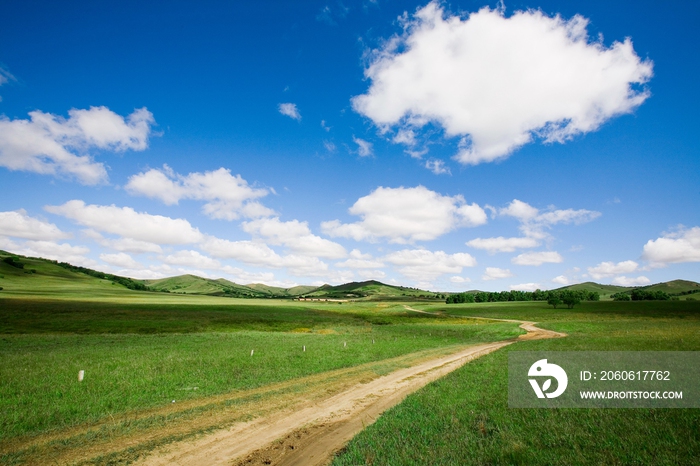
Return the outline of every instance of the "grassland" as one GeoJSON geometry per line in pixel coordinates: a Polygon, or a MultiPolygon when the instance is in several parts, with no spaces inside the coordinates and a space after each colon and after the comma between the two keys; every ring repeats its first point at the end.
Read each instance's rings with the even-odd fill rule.
{"type": "Polygon", "coordinates": [[[409,464],[479,465],[486,464],[645,464],[663,465],[697,464],[700,453],[700,409],[510,409],[507,404],[507,363],[509,351],[542,350],[700,351],[700,304],[691,302],[611,302],[585,303],[571,311],[544,309],[534,303],[465,305],[423,307],[427,310],[442,309],[454,315],[474,315],[539,321],[541,327],[568,333],[568,337],[563,339],[521,342],[475,361],[408,397],[404,402],[389,411],[354,439],[334,462],[334,466],[363,464],[384,465],[409,464]]]}
{"type": "MultiPolygon", "coordinates": [[[[66,428],[132,410],[143,409],[177,401],[254,388],[271,383],[389,358],[426,349],[505,339],[521,333],[512,323],[490,324],[470,319],[459,320],[408,313],[400,306],[377,303],[351,306],[334,304],[279,302],[206,298],[193,305],[186,296],[165,296],[168,302],[136,303],[40,300],[36,299],[0,299],[0,356],[4,362],[0,370],[0,431],[4,440],[66,428]],[[85,382],[77,383],[78,370],[86,370],[85,382]],[[183,304],[172,303],[175,298],[183,298],[183,304]]],[[[160,294],[149,294],[154,301],[160,294]]]]}

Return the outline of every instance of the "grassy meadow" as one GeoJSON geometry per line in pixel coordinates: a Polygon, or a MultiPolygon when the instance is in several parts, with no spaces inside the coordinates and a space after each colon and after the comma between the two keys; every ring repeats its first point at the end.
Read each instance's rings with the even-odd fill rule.
{"type": "Polygon", "coordinates": [[[166,296],[165,302],[157,302],[162,295],[151,293],[152,303],[120,303],[118,299],[106,302],[0,298],[0,422],[1,442],[23,436],[31,436],[102,419],[122,413],[189,399],[248,389],[299,377],[390,358],[427,349],[507,339],[522,333],[515,324],[432,316],[407,312],[402,306],[384,303],[338,304],[242,300],[200,297],[196,303],[188,297],[166,296]],[[85,370],[85,381],[78,383],[78,370],[85,370]],[[174,303],[180,297],[183,304],[174,303]]]}
{"type": "Polygon", "coordinates": [[[356,436],[335,460],[332,465],[424,465],[544,464],[695,465],[700,457],[700,409],[510,409],[507,403],[508,389],[507,364],[509,351],[532,351],[537,350],[700,351],[700,303],[680,301],[671,302],[610,302],[584,303],[572,310],[555,310],[532,303],[423,306],[426,310],[444,309],[452,315],[537,320],[542,327],[568,333],[568,338],[520,342],[476,360],[408,397],[404,402],[385,413],[378,421],[356,436]]]}

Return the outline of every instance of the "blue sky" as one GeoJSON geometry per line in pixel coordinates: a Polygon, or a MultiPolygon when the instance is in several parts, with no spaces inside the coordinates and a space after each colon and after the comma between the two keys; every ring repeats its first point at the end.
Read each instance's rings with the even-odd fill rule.
{"type": "Polygon", "coordinates": [[[700,156],[697,76],[700,71],[697,2],[436,2],[348,1],[322,2],[117,2],[2,2],[0,15],[0,248],[22,254],[47,257],[138,278],[154,278],[190,273],[244,283],[262,282],[274,285],[337,283],[370,279],[437,290],[547,289],[584,281],[637,286],[680,278],[700,281],[700,156]]]}

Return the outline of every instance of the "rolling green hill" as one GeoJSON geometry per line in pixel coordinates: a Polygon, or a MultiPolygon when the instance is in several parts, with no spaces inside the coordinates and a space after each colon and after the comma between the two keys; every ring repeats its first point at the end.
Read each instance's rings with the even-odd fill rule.
{"type": "Polygon", "coordinates": [[[315,291],[308,293],[304,296],[315,298],[340,299],[393,300],[399,300],[404,299],[408,300],[423,299],[443,299],[443,294],[412,288],[389,285],[373,280],[362,282],[353,282],[337,286],[325,285],[316,289],[315,291]]]}
{"type": "Polygon", "coordinates": [[[187,274],[179,276],[150,280],[144,280],[144,283],[150,288],[156,291],[163,291],[172,293],[185,294],[238,297],[246,297],[253,298],[268,297],[269,294],[223,279],[209,279],[187,274]]]}
{"type": "Polygon", "coordinates": [[[557,291],[570,290],[576,291],[577,290],[583,290],[591,292],[598,292],[601,298],[604,299],[609,298],[612,294],[630,291],[635,287],[629,287],[599,284],[594,282],[585,282],[558,288],[557,291]]]}
{"type": "Polygon", "coordinates": [[[125,295],[141,293],[137,288],[144,288],[142,281],[96,271],[40,258],[27,257],[0,250],[0,293],[7,294],[43,297],[70,296],[88,295],[96,297],[107,297],[121,294],[125,295]]]}
{"type": "MultiPolygon", "coordinates": [[[[211,279],[190,275],[185,275],[153,280],[138,280],[40,258],[27,257],[0,250],[0,289],[4,289],[4,294],[43,296],[66,296],[98,297],[137,294],[147,291],[155,291],[177,294],[247,298],[291,298],[301,296],[310,298],[352,300],[397,300],[444,299],[449,293],[438,293],[414,288],[384,284],[375,280],[348,283],[335,286],[297,286],[289,288],[276,287],[258,283],[246,285],[241,285],[222,278],[211,279]]],[[[599,293],[602,299],[608,299],[614,293],[630,293],[635,289],[664,292],[682,299],[700,292],[700,283],[681,279],[642,287],[625,287],[588,282],[562,287],[557,290],[585,290],[599,293]]]]}

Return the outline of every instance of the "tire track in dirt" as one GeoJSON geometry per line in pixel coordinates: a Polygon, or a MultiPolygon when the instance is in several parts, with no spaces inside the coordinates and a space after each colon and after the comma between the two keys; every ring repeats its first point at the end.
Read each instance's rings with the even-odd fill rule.
{"type": "MultiPolygon", "coordinates": [[[[359,383],[346,390],[289,412],[280,412],[206,436],[192,442],[183,442],[151,456],[138,464],[152,466],[202,464],[213,465],[234,464],[238,466],[252,465],[310,466],[327,464],[336,452],[365,427],[373,423],[383,412],[402,401],[405,397],[433,381],[453,371],[472,360],[518,341],[565,337],[565,334],[536,327],[535,322],[482,318],[488,320],[518,323],[527,333],[514,339],[468,347],[446,356],[442,356],[395,371],[365,383],[359,383]]],[[[434,314],[404,306],[409,311],[434,314]]]]}

